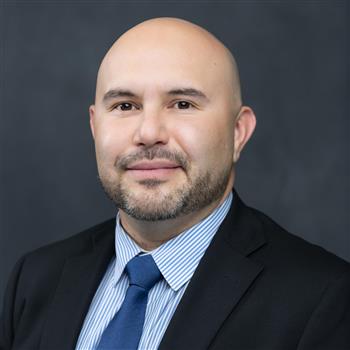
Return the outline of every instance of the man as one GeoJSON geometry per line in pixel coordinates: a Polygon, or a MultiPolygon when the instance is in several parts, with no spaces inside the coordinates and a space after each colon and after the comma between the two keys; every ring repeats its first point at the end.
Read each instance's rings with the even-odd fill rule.
{"type": "Polygon", "coordinates": [[[286,232],[264,214],[245,206],[233,189],[236,162],[255,128],[255,116],[250,108],[242,105],[238,73],[234,58],[225,46],[204,29],[183,20],[168,18],[158,18],[141,23],[121,36],[106,54],[98,73],[95,103],[90,109],[90,124],[95,143],[99,176],[104,189],[119,210],[115,218],[68,239],[27,254],[18,262],[8,285],[1,324],[0,349],[7,349],[202,349],[280,349],[315,349],[344,350],[350,348],[350,265],[322,249],[286,232]]]}

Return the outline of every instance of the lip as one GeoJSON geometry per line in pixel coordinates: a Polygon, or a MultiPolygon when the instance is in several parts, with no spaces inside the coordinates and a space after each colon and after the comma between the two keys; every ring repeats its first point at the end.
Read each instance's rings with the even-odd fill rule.
{"type": "Polygon", "coordinates": [[[151,161],[147,162],[143,161],[143,162],[136,163],[128,167],[127,166],[127,170],[149,170],[168,169],[178,168],[180,167],[177,163],[163,160],[165,161],[151,161]]]}
{"type": "Polygon", "coordinates": [[[169,177],[178,171],[181,167],[176,163],[168,161],[152,161],[146,162],[142,162],[136,163],[128,167],[127,170],[128,174],[137,181],[141,181],[147,179],[155,179],[163,181],[167,181],[169,177]]]}

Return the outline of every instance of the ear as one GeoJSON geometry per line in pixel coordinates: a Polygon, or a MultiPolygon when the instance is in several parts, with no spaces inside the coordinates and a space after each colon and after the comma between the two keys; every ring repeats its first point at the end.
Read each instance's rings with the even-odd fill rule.
{"type": "Polygon", "coordinates": [[[95,117],[96,119],[95,110],[95,105],[90,105],[89,109],[90,123],[90,127],[92,134],[92,135],[95,140],[95,117]]]}
{"type": "Polygon", "coordinates": [[[238,160],[241,152],[245,145],[248,141],[253,133],[256,125],[256,118],[254,113],[252,109],[246,106],[242,106],[240,111],[235,121],[234,140],[234,151],[233,160],[235,164],[238,160]]]}

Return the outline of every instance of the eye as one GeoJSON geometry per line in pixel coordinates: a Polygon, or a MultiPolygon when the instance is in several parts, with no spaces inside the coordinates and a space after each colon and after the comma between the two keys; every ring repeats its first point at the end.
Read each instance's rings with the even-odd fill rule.
{"type": "Polygon", "coordinates": [[[131,103],[127,102],[121,102],[123,103],[119,103],[113,106],[112,109],[116,109],[120,111],[130,111],[134,109],[137,109],[137,107],[131,103]]]}
{"type": "Polygon", "coordinates": [[[174,106],[175,106],[179,109],[189,109],[193,107],[194,107],[193,104],[187,101],[179,101],[174,104],[174,106]]]}

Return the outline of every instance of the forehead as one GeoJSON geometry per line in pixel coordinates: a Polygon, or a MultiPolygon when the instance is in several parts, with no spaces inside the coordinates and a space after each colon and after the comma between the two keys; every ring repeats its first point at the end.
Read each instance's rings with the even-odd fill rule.
{"type": "Polygon", "coordinates": [[[229,81],[226,64],[223,58],[218,55],[211,45],[202,42],[198,43],[182,43],[177,42],[161,43],[149,42],[145,43],[135,42],[133,43],[121,44],[117,47],[111,50],[103,62],[100,69],[98,81],[98,88],[99,94],[103,94],[116,86],[122,86],[126,88],[131,88],[142,91],[149,89],[169,90],[175,86],[186,86],[204,90],[208,93],[212,93],[217,92],[228,87],[229,81]]]}

